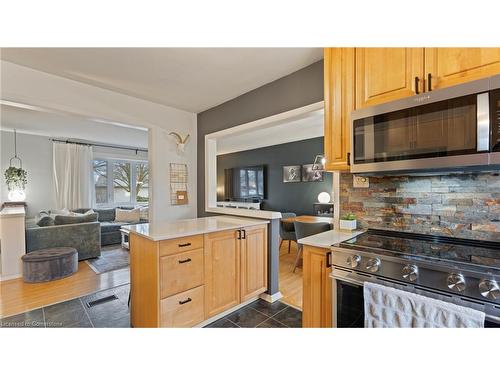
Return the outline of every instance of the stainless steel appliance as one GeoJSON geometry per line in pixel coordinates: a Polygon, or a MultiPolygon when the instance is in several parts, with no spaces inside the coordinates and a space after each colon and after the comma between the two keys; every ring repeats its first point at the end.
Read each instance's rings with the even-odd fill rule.
{"type": "Polygon", "coordinates": [[[351,116],[352,122],[352,136],[350,160],[352,173],[374,173],[398,171],[414,172],[423,170],[430,171],[439,171],[469,168],[474,169],[500,169],[500,75],[438,90],[383,104],[354,111],[351,116]]]}
{"type": "Polygon", "coordinates": [[[500,243],[402,232],[369,229],[368,231],[332,247],[331,260],[331,275],[333,282],[333,326],[338,327],[362,327],[364,323],[364,311],[363,286],[364,282],[371,282],[380,284],[483,311],[486,315],[485,327],[500,327],[500,243]]]}

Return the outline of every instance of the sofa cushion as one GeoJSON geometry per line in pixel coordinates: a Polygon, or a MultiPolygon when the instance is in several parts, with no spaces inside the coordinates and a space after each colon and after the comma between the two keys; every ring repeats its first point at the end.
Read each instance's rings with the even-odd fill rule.
{"type": "Polygon", "coordinates": [[[98,214],[98,218],[99,222],[111,222],[115,220],[115,210],[114,208],[111,208],[107,209],[94,209],[94,211],[98,214]]]}
{"type": "Polygon", "coordinates": [[[85,215],[81,216],[70,216],[56,215],[54,220],[54,224],[57,225],[76,224],[97,221],[98,217],[98,213],[94,213],[94,214],[85,215]]]}
{"type": "Polygon", "coordinates": [[[36,224],[36,225],[41,227],[50,226],[54,225],[54,218],[53,218],[46,212],[41,211],[35,218],[36,224]]]}
{"type": "Polygon", "coordinates": [[[123,222],[101,222],[101,233],[104,233],[115,232],[119,231],[121,226],[125,225],[129,225],[131,223],[123,222]]]}

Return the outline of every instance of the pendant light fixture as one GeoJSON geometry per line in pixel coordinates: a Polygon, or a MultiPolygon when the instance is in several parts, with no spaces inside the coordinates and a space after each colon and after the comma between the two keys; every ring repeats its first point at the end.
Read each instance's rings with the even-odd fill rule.
{"type": "Polygon", "coordinates": [[[10,159],[9,164],[9,168],[6,169],[4,173],[5,178],[8,189],[8,199],[11,201],[15,201],[17,202],[24,201],[26,197],[25,191],[25,187],[27,183],[27,173],[22,167],[22,160],[18,157],[17,152],[17,132],[14,128],[14,156],[10,159]],[[16,161],[19,163],[19,167],[15,167],[14,165],[16,161]]]}

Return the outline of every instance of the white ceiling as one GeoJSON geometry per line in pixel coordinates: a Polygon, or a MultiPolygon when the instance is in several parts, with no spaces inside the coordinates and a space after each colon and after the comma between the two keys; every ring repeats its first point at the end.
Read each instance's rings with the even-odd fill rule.
{"type": "Polygon", "coordinates": [[[0,52],[1,59],[56,75],[143,99],[196,113],[201,112],[307,66],[322,59],[322,48],[2,48],[0,52]]]}
{"type": "Polygon", "coordinates": [[[2,104],[0,105],[1,117],[0,129],[5,130],[10,130],[15,129],[19,132],[50,137],[67,139],[67,138],[83,140],[99,143],[142,148],[148,148],[148,134],[147,130],[143,130],[94,121],[84,118],[62,114],[44,112],[11,106],[2,104]]]}
{"type": "Polygon", "coordinates": [[[302,140],[324,136],[324,111],[321,109],[298,116],[292,119],[271,124],[258,129],[253,128],[246,131],[217,138],[217,153],[218,155],[242,151],[302,140]]]}

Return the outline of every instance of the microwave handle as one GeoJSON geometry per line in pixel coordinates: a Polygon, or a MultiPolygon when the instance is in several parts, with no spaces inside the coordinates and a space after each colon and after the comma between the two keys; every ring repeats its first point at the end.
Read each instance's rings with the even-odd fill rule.
{"type": "Polygon", "coordinates": [[[489,94],[488,92],[477,95],[477,122],[476,120],[477,128],[477,151],[489,151],[490,141],[490,115],[489,94]]]}

